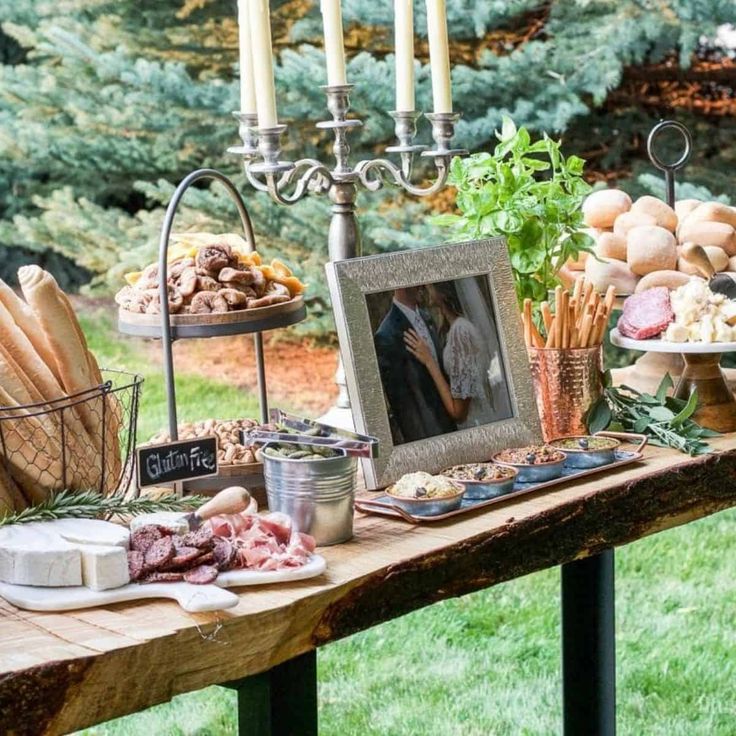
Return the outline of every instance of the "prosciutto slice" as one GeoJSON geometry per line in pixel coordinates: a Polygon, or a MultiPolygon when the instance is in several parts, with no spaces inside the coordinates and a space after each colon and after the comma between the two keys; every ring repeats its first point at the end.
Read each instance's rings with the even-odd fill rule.
{"type": "Polygon", "coordinates": [[[289,517],[280,513],[272,513],[261,516],[244,512],[240,514],[222,515],[214,517],[207,523],[215,537],[226,540],[235,552],[228,568],[265,571],[298,568],[307,563],[315,548],[315,540],[309,535],[295,531],[289,517]]]}

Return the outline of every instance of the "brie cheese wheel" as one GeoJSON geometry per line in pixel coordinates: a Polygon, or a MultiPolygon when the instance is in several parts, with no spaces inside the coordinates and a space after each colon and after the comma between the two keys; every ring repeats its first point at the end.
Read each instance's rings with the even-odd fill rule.
{"type": "Polygon", "coordinates": [[[185,515],[181,512],[155,512],[134,517],[130,522],[130,531],[133,532],[144,526],[151,525],[158,525],[170,530],[176,534],[186,534],[189,530],[188,522],[185,519],[185,515]]]}
{"type": "Polygon", "coordinates": [[[130,534],[127,528],[117,524],[97,520],[83,519],[62,519],[43,523],[51,525],[51,529],[67,541],[83,544],[110,546],[118,546],[128,549],[130,534]]]}
{"type": "Polygon", "coordinates": [[[77,586],[82,584],[81,565],[81,556],[78,548],[47,530],[43,529],[43,523],[33,523],[8,526],[0,529],[0,581],[12,584],[50,587],[63,586],[77,586]]]}
{"type": "Polygon", "coordinates": [[[79,549],[81,556],[82,581],[85,586],[96,591],[100,591],[120,587],[127,584],[130,580],[126,550],[121,546],[103,546],[81,545],[79,549]]]}
{"type": "Polygon", "coordinates": [[[102,590],[126,584],[129,580],[127,562],[128,530],[118,525],[103,521],[65,519],[51,521],[12,525],[0,528],[0,581],[11,584],[50,587],[78,586],[84,584],[96,590],[102,590]]]}

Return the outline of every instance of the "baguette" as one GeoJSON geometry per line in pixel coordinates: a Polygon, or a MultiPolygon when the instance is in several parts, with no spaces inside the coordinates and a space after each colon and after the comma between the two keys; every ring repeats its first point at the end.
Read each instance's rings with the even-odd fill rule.
{"type": "MultiPolygon", "coordinates": [[[[36,266],[25,266],[19,270],[18,276],[24,295],[48,340],[65,391],[70,395],[99,386],[103,381],[96,359],[88,349],[87,342],[68,297],[59,287],[52,275],[36,266]]],[[[110,394],[78,403],[75,408],[86,431],[93,453],[97,458],[103,455],[105,460],[103,490],[110,491],[116,486],[122,464],[118,439],[119,431],[122,420],[122,412],[116,397],[110,394]]],[[[93,462],[97,472],[90,487],[99,486],[101,463],[93,462]]]]}
{"type": "Polygon", "coordinates": [[[5,282],[0,279],[0,301],[8,311],[19,328],[23,331],[38,355],[50,369],[56,379],[60,382],[60,377],[56,372],[55,360],[46,336],[40,326],[29,306],[5,282]]]}

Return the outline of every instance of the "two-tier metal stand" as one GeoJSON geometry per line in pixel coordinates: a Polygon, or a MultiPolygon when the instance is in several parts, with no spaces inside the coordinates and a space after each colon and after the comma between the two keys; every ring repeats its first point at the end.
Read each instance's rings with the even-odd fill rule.
{"type": "MultiPolygon", "coordinates": [[[[184,194],[196,182],[206,179],[220,182],[236,205],[248,251],[253,252],[256,248],[255,237],[250,217],[240,193],[228,177],[215,169],[198,169],[183,179],[176,189],[166,211],[160,237],[158,266],[160,305],[160,315],[147,315],[119,314],[118,328],[121,333],[135,336],[162,339],[164,377],[167,396],[169,431],[172,441],[178,440],[178,423],[173,352],[173,342],[178,339],[203,338],[241,334],[253,334],[261,423],[268,423],[269,415],[262,332],[295,324],[305,319],[306,309],[302,298],[298,297],[285,304],[213,315],[184,315],[170,314],[168,295],[168,252],[175,216],[184,194]]],[[[260,474],[246,474],[245,478],[237,477],[242,483],[261,483],[260,474]]],[[[208,489],[215,490],[216,479],[208,479],[208,489]]],[[[229,475],[224,481],[229,484],[235,481],[235,476],[229,475]]]]}

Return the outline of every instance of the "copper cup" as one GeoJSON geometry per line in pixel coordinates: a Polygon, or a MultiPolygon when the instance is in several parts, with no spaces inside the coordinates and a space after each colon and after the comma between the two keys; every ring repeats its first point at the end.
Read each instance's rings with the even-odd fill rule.
{"type": "Polygon", "coordinates": [[[602,346],[562,349],[529,347],[528,351],[537,405],[542,427],[543,438],[547,442],[562,436],[587,434],[586,417],[591,407],[602,395],[602,346]]]}

